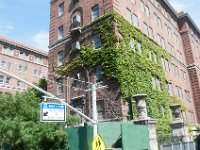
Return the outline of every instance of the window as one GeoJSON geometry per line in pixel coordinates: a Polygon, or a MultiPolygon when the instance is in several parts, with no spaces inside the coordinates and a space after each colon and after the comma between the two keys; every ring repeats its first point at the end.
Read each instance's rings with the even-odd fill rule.
{"type": "Polygon", "coordinates": [[[156,54],[154,52],[154,61],[157,65],[158,62],[158,59],[156,54]]]}
{"type": "Polygon", "coordinates": [[[162,40],[161,42],[161,37],[158,33],[157,35],[157,41],[160,46],[161,46],[162,40]]]}
{"type": "Polygon", "coordinates": [[[178,67],[175,65],[174,66],[175,72],[175,76],[178,77],[179,75],[178,67]]]}
{"type": "Polygon", "coordinates": [[[157,77],[153,76],[152,79],[152,83],[153,89],[158,89],[160,91],[161,90],[160,81],[157,77]]]}
{"type": "Polygon", "coordinates": [[[43,63],[42,62],[42,58],[40,57],[35,57],[35,62],[39,64],[43,63]]]}
{"type": "Polygon", "coordinates": [[[138,16],[134,14],[133,15],[133,22],[134,26],[139,27],[139,23],[138,16]]]}
{"type": "Polygon", "coordinates": [[[6,66],[6,70],[10,70],[9,71],[12,69],[12,65],[9,61],[6,66]]]}
{"type": "Polygon", "coordinates": [[[7,54],[7,47],[5,46],[3,46],[2,50],[2,54],[7,54]]]}
{"type": "Polygon", "coordinates": [[[149,35],[148,31],[148,27],[146,23],[144,23],[144,33],[147,35],[149,35]]]}
{"type": "Polygon", "coordinates": [[[63,80],[61,79],[57,81],[57,95],[63,94],[63,80]]]}
{"type": "Polygon", "coordinates": [[[17,86],[20,87],[21,87],[21,81],[18,80],[17,82],[17,86]]]}
{"type": "Polygon", "coordinates": [[[95,18],[99,17],[100,13],[99,12],[99,6],[98,5],[94,5],[96,6],[92,7],[92,20],[97,19],[95,18]]]}
{"type": "Polygon", "coordinates": [[[64,3],[63,3],[59,5],[59,16],[62,16],[64,13],[64,3]]]}
{"type": "Polygon", "coordinates": [[[38,77],[41,77],[42,75],[42,74],[41,70],[38,70],[38,77]]]}
{"type": "Polygon", "coordinates": [[[175,53],[174,46],[171,45],[170,51],[172,56],[175,56],[175,53]]]}
{"type": "Polygon", "coordinates": [[[95,34],[93,38],[94,46],[95,49],[101,48],[102,45],[101,41],[100,34],[95,34]]]}
{"type": "Polygon", "coordinates": [[[149,7],[145,5],[145,13],[147,17],[150,17],[150,14],[149,7]]]}
{"type": "Polygon", "coordinates": [[[170,83],[168,83],[167,86],[167,90],[171,97],[172,95],[173,97],[173,85],[170,83]]]}
{"type": "Polygon", "coordinates": [[[96,82],[101,82],[103,80],[102,67],[100,66],[98,67],[97,67],[95,72],[96,78],[96,82]]]}
{"type": "Polygon", "coordinates": [[[80,88],[81,86],[81,80],[80,82],[81,78],[81,74],[79,73],[77,73],[74,77],[75,80],[74,81],[73,86],[76,88],[80,88]]]}
{"type": "Polygon", "coordinates": [[[132,15],[131,11],[127,8],[127,18],[130,24],[131,23],[132,25],[132,15]]]}
{"type": "Polygon", "coordinates": [[[14,50],[10,48],[7,49],[7,54],[11,56],[13,56],[13,54],[14,50]]]}
{"type": "Polygon", "coordinates": [[[143,13],[145,11],[144,2],[141,0],[140,3],[141,9],[143,13]]]}
{"type": "Polygon", "coordinates": [[[6,46],[3,46],[2,51],[2,53],[8,55],[13,56],[13,51],[14,53],[13,49],[10,48],[6,46]]]}
{"type": "Polygon", "coordinates": [[[141,55],[142,53],[142,47],[141,42],[136,43],[138,44],[138,51],[141,55]]]}
{"type": "Polygon", "coordinates": [[[179,97],[180,97],[179,88],[180,87],[176,86],[176,96],[179,97]]]}
{"type": "Polygon", "coordinates": [[[64,51],[60,51],[59,53],[58,51],[57,58],[57,66],[59,66],[63,65],[64,61],[64,51]]]}
{"type": "Polygon", "coordinates": [[[162,27],[161,24],[161,20],[158,16],[157,19],[157,25],[158,27],[162,27]]]}
{"type": "Polygon", "coordinates": [[[23,66],[19,65],[18,71],[21,72],[23,71],[23,66]]]}
{"type": "Polygon", "coordinates": [[[59,27],[58,30],[58,40],[62,39],[64,36],[64,29],[63,25],[59,27]]]}
{"type": "Polygon", "coordinates": [[[167,32],[170,37],[172,36],[171,30],[170,27],[167,27],[167,32]]]}
{"type": "Polygon", "coordinates": [[[161,45],[165,50],[166,46],[165,48],[165,42],[163,37],[161,37],[161,45]]]}
{"type": "Polygon", "coordinates": [[[129,44],[132,51],[135,51],[135,42],[134,38],[131,38],[130,43],[129,44]]]}
{"type": "Polygon", "coordinates": [[[191,101],[191,96],[189,91],[185,90],[185,96],[188,101],[191,101]]]}
{"type": "Polygon", "coordinates": [[[6,77],[5,84],[10,84],[11,77],[6,77]]]}
{"type": "Polygon", "coordinates": [[[181,87],[176,86],[176,96],[180,98],[183,98],[182,89],[181,87]]]}
{"type": "Polygon", "coordinates": [[[0,68],[2,68],[2,69],[6,67],[6,62],[5,61],[1,61],[0,64],[0,68]]]}
{"type": "Polygon", "coordinates": [[[150,26],[148,29],[149,35],[149,37],[153,39],[154,38],[153,34],[153,30],[150,26]]]}
{"type": "Polygon", "coordinates": [[[154,4],[157,8],[158,6],[158,1],[156,0],[154,0],[154,4]]]}
{"type": "Polygon", "coordinates": [[[81,16],[80,15],[76,15],[72,17],[72,22],[73,22],[75,27],[79,27],[81,23],[81,16]],[[76,26],[76,24],[77,24],[77,25],[76,26]]]}
{"type": "Polygon", "coordinates": [[[182,75],[184,80],[187,80],[187,76],[185,71],[182,70],[182,75]]]}
{"type": "Polygon", "coordinates": [[[38,77],[41,77],[42,75],[42,71],[37,69],[34,69],[33,72],[34,75],[38,77]]]}
{"type": "Polygon", "coordinates": [[[161,56],[161,61],[163,69],[166,70],[165,61],[166,60],[162,57],[161,56]]]}
{"type": "Polygon", "coordinates": [[[166,71],[170,72],[170,68],[169,61],[165,59],[165,67],[166,71]]]}
{"type": "Polygon", "coordinates": [[[0,75],[0,84],[3,84],[4,82],[4,75],[0,75]]]}
{"type": "Polygon", "coordinates": [[[27,73],[28,69],[27,65],[26,67],[25,65],[23,68],[23,73],[27,73]]]}
{"type": "Polygon", "coordinates": [[[182,63],[183,61],[183,57],[182,53],[179,53],[179,59],[182,63]]]}

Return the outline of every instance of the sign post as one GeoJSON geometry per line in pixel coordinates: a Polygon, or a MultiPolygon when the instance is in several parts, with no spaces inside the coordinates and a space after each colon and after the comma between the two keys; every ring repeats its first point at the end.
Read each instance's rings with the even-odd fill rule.
{"type": "Polygon", "coordinates": [[[65,104],[51,103],[41,103],[40,106],[41,110],[40,111],[41,113],[40,114],[41,122],[66,122],[66,106],[65,104]]]}

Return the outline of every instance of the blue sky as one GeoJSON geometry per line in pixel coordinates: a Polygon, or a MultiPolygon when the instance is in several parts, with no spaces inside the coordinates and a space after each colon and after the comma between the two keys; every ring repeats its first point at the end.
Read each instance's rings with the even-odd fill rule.
{"type": "MultiPolygon", "coordinates": [[[[0,0],[0,34],[3,35],[7,36],[18,41],[28,44],[35,47],[44,49],[48,50],[48,43],[49,21],[49,12],[50,0],[0,0]]],[[[177,11],[185,10],[183,11],[188,12],[189,12],[190,15],[199,28],[200,28],[200,1],[198,0],[169,0],[169,1],[177,11]]]]}
{"type": "Polygon", "coordinates": [[[30,45],[36,47],[44,49],[47,49],[48,43],[49,20],[49,10],[50,0],[0,0],[0,34],[30,45]]]}

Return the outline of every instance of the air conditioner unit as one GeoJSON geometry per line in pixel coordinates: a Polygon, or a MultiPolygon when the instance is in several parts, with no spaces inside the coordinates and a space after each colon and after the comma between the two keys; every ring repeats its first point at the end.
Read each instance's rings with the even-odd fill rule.
{"type": "Polygon", "coordinates": [[[80,42],[78,41],[74,42],[72,44],[72,50],[80,50],[80,42]]]}

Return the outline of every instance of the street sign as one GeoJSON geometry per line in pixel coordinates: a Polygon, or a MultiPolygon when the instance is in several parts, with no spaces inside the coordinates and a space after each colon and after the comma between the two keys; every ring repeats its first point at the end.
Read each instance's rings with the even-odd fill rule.
{"type": "Polygon", "coordinates": [[[65,104],[51,103],[41,103],[40,106],[40,117],[42,122],[65,122],[66,120],[66,106],[65,104]]]}
{"type": "Polygon", "coordinates": [[[94,139],[92,143],[92,150],[105,150],[105,145],[102,139],[98,134],[94,139]]]}

